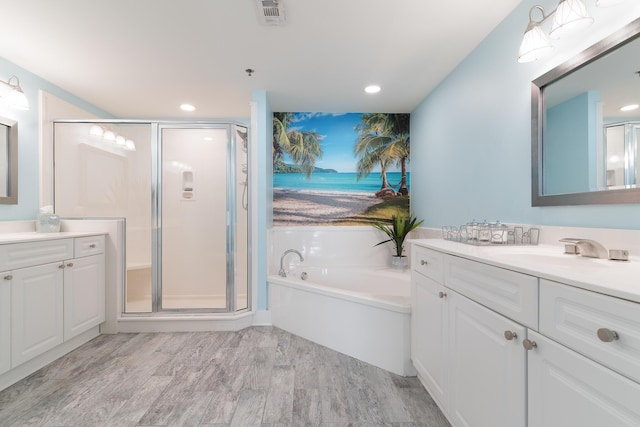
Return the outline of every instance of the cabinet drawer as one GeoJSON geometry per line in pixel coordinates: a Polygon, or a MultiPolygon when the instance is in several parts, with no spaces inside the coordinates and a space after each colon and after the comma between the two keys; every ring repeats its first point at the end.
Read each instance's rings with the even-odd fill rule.
{"type": "Polygon", "coordinates": [[[74,239],[74,252],[76,258],[94,255],[104,253],[105,249],[105,235],[100,235],[98,236],[92,236],[77,238],[74,239]]]}
{"type": "Polygon", "coordinates": [[[413,244],[412,247],[412,266],[413,270],[422,274],[441,284],[444,282],[443,263],[444,254],[439,252],[413,244]]]}
{"type": "Polygon", "coordinates": [[[447,255],[444,262],[445,270],[445,286],[455,290],[461,294],[515,321],[537,330],[538,326],[538,278],[462,258],[447,255]]]}
{"type": "Polygon", "coordinates": [[[73,257],[73,239],[59,239],[34,242],[18,243],[0,245],[0,268],[4,270],[11,270],[65,260],[73,257]]]}
{"type": "Polygon", "coordinates": [[[541,279],[540,290],[540,332],[600,363],[640,383],[640,304],[541,279]],[[598,338],[598,331],[601,327],[616,332],[618,338],[610,342],[605,342],[598,338]]]}

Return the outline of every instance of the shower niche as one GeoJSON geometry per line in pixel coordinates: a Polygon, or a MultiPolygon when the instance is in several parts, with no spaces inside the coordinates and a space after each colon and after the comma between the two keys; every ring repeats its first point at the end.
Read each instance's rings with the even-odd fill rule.
{"type": "Polygon", "coordinates": [[[114,121],[59,121],[54,123],[54,212],[63,217],[83,218],[94,217],[124,217],[126,221],[126,284],[123,290],[122,310],[125,314],[138,315],[173,312],[179,313],[234,312],[249,309],[247,184],[248,180],[247,127],[232,123],[182,123],[114,121]]]}

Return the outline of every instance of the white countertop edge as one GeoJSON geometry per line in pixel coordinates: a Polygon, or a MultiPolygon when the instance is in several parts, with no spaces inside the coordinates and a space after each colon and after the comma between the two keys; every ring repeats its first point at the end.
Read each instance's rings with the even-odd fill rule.
{"type": "Polygon", "coordinates": [[[95,232],[64,232],[50,233],[28,232],[6,233],[0,233],[0,245],[6,244],[10,244],[32,242],[61,239],[94,236],[107,234],[104,232],[97,231],[95,232]]]}
{"type": "Polygon", "coordinates": [[[630,262],[622,262],[589,258],[579,256],[563,254],[564,247],[553,245],[519,246],[478,246],[439,239],[414,239],[412,243],[448,254],[510,270],[583,289],[640,303],[640,259],[632,257],[630,262]],[[515,260],[497,259],[491,255],[504,255],[510,251],[517,253],[524,250],[532,253],[549,254],[557,254],[559,260],[565,255],[567,261],[566,266],[550,265],[539,263],[535,266],[525,260],[519,259],[515,260]],[[570,270],[565,267],[575,268],[570,270]]]}

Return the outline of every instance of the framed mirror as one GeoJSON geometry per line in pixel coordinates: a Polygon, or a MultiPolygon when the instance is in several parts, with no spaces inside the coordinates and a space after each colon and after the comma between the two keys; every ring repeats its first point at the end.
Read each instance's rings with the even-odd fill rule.
{"type": "Polygon", "coordinates": [[[532,88],[532,206],[547,206],[599,204],[640,203],[640,107],[640,44],[640,18],[619,31],[533,81],[532,88]]]}
{"type": "Polygon", "coordinates": [[[0,117],[0,204],[18,204],[18,125],[16,121],[0,117]]]}

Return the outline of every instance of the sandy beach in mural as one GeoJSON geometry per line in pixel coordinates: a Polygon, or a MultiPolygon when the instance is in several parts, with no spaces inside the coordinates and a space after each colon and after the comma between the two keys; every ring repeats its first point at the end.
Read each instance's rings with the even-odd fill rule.
{"type": "Polygon", "coordinates": [[[384,202],[373,195],[360,193],[315,192],[300,190],[274,189],[273,198],[273,217],[274,225],[279,226],[314,225],[326,225],[348,220],[352,217],[365,212],[369,207],[384,202]]]}

